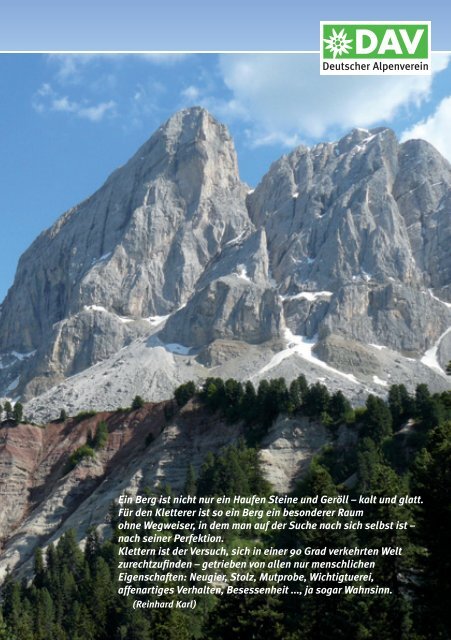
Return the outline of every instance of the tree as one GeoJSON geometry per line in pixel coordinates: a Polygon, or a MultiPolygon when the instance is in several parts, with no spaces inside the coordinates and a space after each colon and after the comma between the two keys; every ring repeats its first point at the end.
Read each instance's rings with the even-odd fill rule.
{"type": "Polygon", "coordinates": [[[319,382],[316,382],[310,386],[306,394],[304,404],[306,414],[311,417],[319,417],[324,412],[328,412],[330,397],[327,387],[319,382]]]}
{"type": "Polygon", "coordinates": [[[229,422],[234,422],[239,419],[240,407],[242,399],[244,394],[242,384],[238,381],[234,379],[229,379],[225,381],[224,390],[224,402],[223,411],[226,417],[229,422]]]}
{"type": "Polygon", "coordinates": [[[37,601],[34,613],[34,622],[35,632],[33,637],[37,640],[47,640],[53,636],[52,632],[55,612],[54,609],[54,604],[50,594],[45,587],[38,590],[37,601]]]}
{"type": "Polygon", "coordinates": [[[23,417],[23,406],[20,402],[16,402],[14,406],[13,413],[13,419],[14,419],[16,423],[20,423],[22,421],[23,417]]]}
{"type": "Polygon", "coordinates": [[[350,403],[344,395],[341,390],[339,390],[333,394],[330,399],[328,412],[335,422],[341,422],[345,420],[347,414],[351,413],[352,408],[350,403]]]}
{"type": "Polygon", "coordinates": [[[132,403],[132,407],[131,405],[132,410],[137,410],[143,408],[144,404],[144,401],[141,396],[137,395],[136,395],[133,400],[132,403]]]}
{"type": "Polygon", "coordinates": [[[290,404],[289,409],[290,413],[294,413],[301,407],[303,400],[301,389],[298,380],[294,379],[291,383],[289,389],[289,402],[290,404]]]}
{"type": "Polygon", "coordinates": [[[42,551],[41,547],[37,547],[34,554],[34,578],[33,583],[36,587],[40,588],[45,585],[45,568],[42,551]]]}
{"type": "Polygon", "coordinates": [[[211,412],[215,412],[224,406],[224,395],[225,397],[224,383],[222,379],[209,377],[205,381],[201,390],[200,397],[211,412]]]}
{"type": "Polygon", "coordinates": [[[357,453],[357,469],[359,484],[359,488],[362,493],[369,492],[371,486],[372,486],[375,470],[375,469],[381,462],[381,453],[374,441],[370,437],[365,437],[359,441],[357,453]]]}
{"type": "Polygon", "coordinates": [[[446,368],[446,373],[447,375],[451,375],[451,360],[450,360],[447,365],[446,368]]]}
{"type": "Polygon", "coordinates": [[[363,417],[364,425],[364,435],[373,439],[376,444],[380,445],[384,439],[392,435],[392,415],[386,403],[380,398],[371,394],[367,397],[366,406],[366,411],[363,417]]]}
{"type": "Polygon", "coordinates": [[[0,607],[0,640],[14,640],[12,636],[9,632],[5,622],[3,618],[2,612],[0,607]]]}
{"type": "Polygon", "coordinates": [[[7,420],[11,419],[12,415],[12,406],[10,402],[11,401],[6,401],[4,405],[4,410],[6,414],[6,418],[7,420]]]}
{"type": "Polygon", "coordinates": [[[388,397],[388,403],[392,417],[394,430],[398,430],[407,420],[415,415],[415,402],[414,398],[410,396],[404,384],[396,384],[390,386],[388,397]]]}
{"type": "Polygon", "coordinates": [[[236,444],[227,448],[220,454],[214,454],[210,452],[206,455],[204,463],[201,467],[197,484],[197,495],[208,495],[250,495],[255,494],[266,495],[268,491],[268,485],[263,476],[258,451],[248,447],[241,440],[236,444]]]}
{"type": "MultiPolygon", "coordinates": [[[[206,621],[205,629],[206,633],[205,638],[213,638],[217,640],[245,640],[267,638],[274,640],[287,640],[282,624],[281,601],[277,596],[269,595],[239,595],[226,593],[218,599],[218,604],[210,612],[206,621]]],[[[253,583],[246,584],[242,583],[243,587],[252,586],[253,583]]]]}
{"type": "Polygon", "coordinates": [[[98,450],[104,448],[107,442],[108,438],[108,427],[105,421],[101,421],[97,426],[96,432],[92,442],[94,449],[98,450]]]}
{"type": "Polygon", "coordinates": [[[443,420],[443,408],[437,396],[432,396],[427,385],[425,384],[420,384],[416,387],[415,402],[415,414],[420,419],[424,426],[431,428],[436,426],[443,420]]]}
{"type": "MultiPolygon", "coordinates": [[[[283,598],[283,604],[287,618],[287,626],[295,631],[291,638],[298,640],[328,640],[332,638],[361,638],[369,636],[358,636],[354,628],[348,598],[343,595],[333,599],[326,595],[316,593],[312,595],[305,595],[301,598],[297,595],[288,595],[283,598]],[[295,632],[300,627],[300,634],[295,632]]],[[[334,561],[336,556],[331,549],[356,546],[356,535],[354,531],[339,527],[335,528],[338,522],[344,522],[343,517],[338,518],[336,510],[330,510],[331,515],[321,519],[329,529],[308,529],[291,533],[290,547],[295,548],[311,547],[324,549],[326,553],[321,556],[321,561],[334,561]]],[[[300,496],[326,496],[335,498],[339,495],[336,484],[326,468],[314,459],[307,474],[298,487],[296,494],[300,496]]],[[[311,580],[311,574],[306,572],[306,582],[292,582],[293,590],[303,592],[306,586],[318,586],[311,580]]]]}
{"type": "Polygon", "coordinates": [[[63,407],[60,412],[59,420],[60,422],[64,422],[67,420],[68,416],[66,411],[63,407]]]}
{"type": "Polygon", "coordinates": [[[284,377],[271,380],[269,389],[270,409],[275,418],[278,414],[287,412],[289,405],[289,393],[284,377]]]}
{"type": "Polygon", "coordinates": [[[87,563],[88,563],[89,567],[93,568],[95,563],[96,558],[99,554],[100,548],[100,542],[96,527],[92,526],[88,531],[84,552],[84,556],[87,563]]]}
{"type": "Polygon", "coordinates": [[[255,419],[257,415],[257,395],[253,383],[250,381],[246,381],[244,388],[244,392],[243,396],[241,400],[241,416],[244,420],[246,424],[252,423],[255,419]]]}
{"type": "Polygon", "coordinates": [[[451,421],[447,421],[431,430],[426,447],[418,454],[413,471],[413,490],[422,497],[417,520],[417,534],[419,534],[419,543],[427,549],[424,565],[419,613],[420,624],[427,621],[427,637],[448,638],[451,627],[451,584],[449,578],[451,571],[451,556],[449,552],[449,534],[451,526],[451,421]]]}
{"type": "Polygon", "coordinates": [[[189,381],[186,383],[181,385],[175,389],[174,395],[178,406],[181,407],[185,405],[196,393],[196,387],[194,381],[189,381]]]}
{"type": "Polygon", "coordinates": [[[197,484],[196,481],[196,474],[194,466],[191,463],[188,468],[184,488],[184,494],[189,495],[196,495],[197,484]]]}
{"type": "Polygon", "coordinates": [[[91,617],[95,622],[97,628],[106,629],[108,621],[108,613],[114,599],[115,589],[111,579],[111,575],[110,570],[105,560],[101,557],[97,557],[94,562],[93,569],[93,575],[91,583],[92,591],[90,602],[91,617]]]}

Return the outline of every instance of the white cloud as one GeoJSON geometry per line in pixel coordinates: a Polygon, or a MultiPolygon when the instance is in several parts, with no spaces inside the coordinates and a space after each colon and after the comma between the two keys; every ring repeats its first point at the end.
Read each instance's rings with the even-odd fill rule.
{"type": "Polygon", "coordinates": [[[414,138],[421,138],[426,140],[434,146],[451,162],[451,96],[448,96],[440,102],[435,112],[425,119],[417,123],[409,129],[403,132],[401,139],[403,141],[414,138]]]}
{"type": "Polygon", "coordinates": [[[191,85],[187,87],[182,91],[182,96],[189,101],[193,101],[197,100],[200,96],[200,92],[198,88],[192,85],[191,85]]]}
{"type": "Polygon", "coordinates": [[[56,79],[62,84],[77,84],[82,82],[84,70],[88,65],[90,66],[94,60],[98,59],[100,54],[50,54],[48,57],[49,62],[56,67],[56,79]]]}
{"type": "MultiPolygon", "coordinates": [[[[92,71],[106,68],[102,63],[106,62],[116,70],[120,67],[124,60],[130,59],[141,60],[149,64],[156,66],[171,66],[185,59],[188,54],[172,53],[145,53],[141,54],[101,53],[88,54],[86,53],[79,53],[75,54],[52,54],[48,55],[48,60],[55,70],[54,80],[61,85],[85,85],[88,78],[92,78],[92,71]]],[[[101,85],[105,87],[105,82],[115,82],[115,75],[111,73],[107,75],[101,75],[101,85]]]]}
{"type": "Polygon", "coordinates": [[[111,100],[106,102],[102,102],[92,106],[84,106],[80,105],[76,113],[78,117],[87,119],[93,122],[100,122],[104,117],[107,113],[113,114],[115,110],[116,104],[114,101],[111,100]]]}
{"type": "Polygon", "coordinates": [[[157,123],[160,118],[161,110],[159,106],[159,101],[161,96],[166,93],[167,89],[165,85],[158,81],[150,80],[143,84],[137,84],[131,97],[128,101],[126,118],[123,118],[123,126],[125,130],[143,127],[144,123],[154,122],[157,123]]]}
{"type": "MultiPolygon", "coordinates": [[[[233,100],[238,106],[235,111],[246,112],[254,133],[254,145],[281,142],[289,144],[291,140],[308,139],[332,135],[355,126],[367,127],[392,119],[405,107],[418,106],[429,98],[433,76],[319,76],[319,55],[304,55],[288,54],[238,55],[228,54],[220,56],[220,68],[225,84],[233,94],[233,100]]],[[[437,73],[448,66],[449,56],[445,54],[434,55],[433,71],[437,73]]]]}
{"type": "Polygon", "coordinates": [[[100,122],[107,114],[114,115],[116,107],[116,103],[113,100],[92,104],[86,101],[82,102],[71,100],[66,96],[59,96],[49,84],[45,83],[39,88],[34,97],[32,104],[34,109],[39,113],[43,113],[47,111],[70,113],[82,119],[86,119],[95,123],[100,122]]]}

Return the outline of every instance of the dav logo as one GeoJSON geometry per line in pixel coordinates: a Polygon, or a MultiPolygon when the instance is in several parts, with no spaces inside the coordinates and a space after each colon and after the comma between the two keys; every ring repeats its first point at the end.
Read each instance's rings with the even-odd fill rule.
{"type": "Polygon", "coordinates": [[[420,22],[401,21],[386,23],[377,21],[371,22],[322,21],[320,25],[320,75],[429,75],[431,71],[431,25],[430,21],[420,22]]]}

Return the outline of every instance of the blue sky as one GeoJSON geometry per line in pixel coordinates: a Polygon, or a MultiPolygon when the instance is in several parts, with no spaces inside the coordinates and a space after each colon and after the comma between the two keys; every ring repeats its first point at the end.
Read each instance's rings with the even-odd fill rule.
{"type": "Polygon", "coordinates": [[[0,278],[0,300],[12,282],[18,258],[37,235],[67,209],[92,193],[116,167],[124,163],[164,120],[178,109],[197,104],[203,105],[230,128],[236,144],[242,178],[253,186],[274,160],[300,143],[313,144],[319,141],[335,139],[354,126],[367,127],[386,125],[393,127],[400,137],[423,137],[430,140],[451,160],[451,66],[446,55],[434,56],[434,76],[387,77],[319,77],[319,59],[313,55],[136,55],[91,55],[1,54],[0,59],[0,174],[3,178],[0,193],[0,213],[3,224],[0,278]]]}

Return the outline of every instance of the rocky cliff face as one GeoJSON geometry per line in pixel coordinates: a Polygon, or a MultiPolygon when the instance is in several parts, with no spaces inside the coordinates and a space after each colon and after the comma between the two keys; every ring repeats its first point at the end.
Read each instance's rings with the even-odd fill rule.
{"type": "MultiPolygon", "coordinates": [[[[53,387],[101,362],[113,364],[121,354],[151,351],[156,375],[142,392],[149,398],[169,396],[172,381],[185,380],[191,366],[195,375],[245,375],[258,378],[262,370],[278,372],[289,356],[293,373],[315,365],[326,369],[333,383],[342,381],[342,373],[355,375],[360,391],[387,386],[401,359],[407,381],[422,377],[439,387],[447,384],[442,368],[451,357],[451,167],[427,142],[415,140],[400,144],[390,129],[354,130],[338,142],[298,148],[274,163],[253,193],[239,179],[235,150],[227,130],[201,108],[178,112],[152,136],[126,165],[116,171],[96,194],[62,216],[51,229],[42,234],[20,260],[15,281],[2,306],[0,321],[0,394],[27,399],[53,387]],[[243,364],[250,352],[254,370],[243,364]]],[[[100,390],[99,379],[94,367],[91,387],[100,390]]],[[[99,394],[97,407],[107,396],[99,394]]]]}
{"type": "MultiPolygon", "coordinates": [[[[182,491],[190,464],[198,470],[208,452],[218,452],[222,447],[232,444],[242,433],[241,426],[228,424],[201,407],[190,403],[168,421],[164,409],[167,403],[146,405],[139,411],[105,412],[78,422],[72,419],[64,423],[54,423],[43,426],[3,424],[0,429],[0,492],[2,496],[2,508],[0,514],[0,580],[4,579],[7,569],[29,573],[32,566],[34,550],[38,544],[42,547],[57,539],[68,529],[75,529],[79,539],[83,539],[91,526],[105,527],[113,500],[126,491],[133,494],[146,488],[169,483],[174,491],[182,491]],[[108,438],[104,448],[96,452],[95,457],[82,460],[71,471],[66,468],[71,453],[86,443],[90,433],[94,433],[101,419],[108,424],[108,438]]],[[[302,417],[297,419],[280,418],[269,431],[262,445],[262,460],[267,478],[277,491],[287,492],[307,469],[312,457],[328,439],[325,427],[302,417]]]]}
{"type": "Polygon", "coordinates": [[[300,147],[274,164],[261,183],[248,198],[250,216],[257,227],[265,227],[268,239],[268,250],[273,276],[283,297],[287,323],[294,332],[310,335],[317,333],[321,339],[334,332],[367,343],[377,343],[414,355],[425,352],[450,326],[449,297],[451,257],[448,249],[451,230],[451,213],[450,202],[451,170],[449,165],[431,145],[420,140],[399,144],[393,132],[385,128],[372,131],[355,130],[337,143],[318,145],[312,149],[300,147]]]}
{"type": "MultiPolygon", "coordinates": [[[[126,165],[113,173],[102,188],[90,198],[62,216],[53,227],[41,234],[20,260],[14,284],[2,306],[0,322],[0,352],[7,354],[34,354],[19,369],[22,375],[17,390],[35,394],[59,378],[73,374],[115,352],[150,327],[141,319],[169,314],[187,301],[207,264],[225,244],[251,227],[245,204],[246,187],[239,180],[235,150],[227,130],[202,109],[191,109],[176,114],[152,136],[126,165]]],[[[16,370],[9,377],[15,379],[16,370]]]]}

